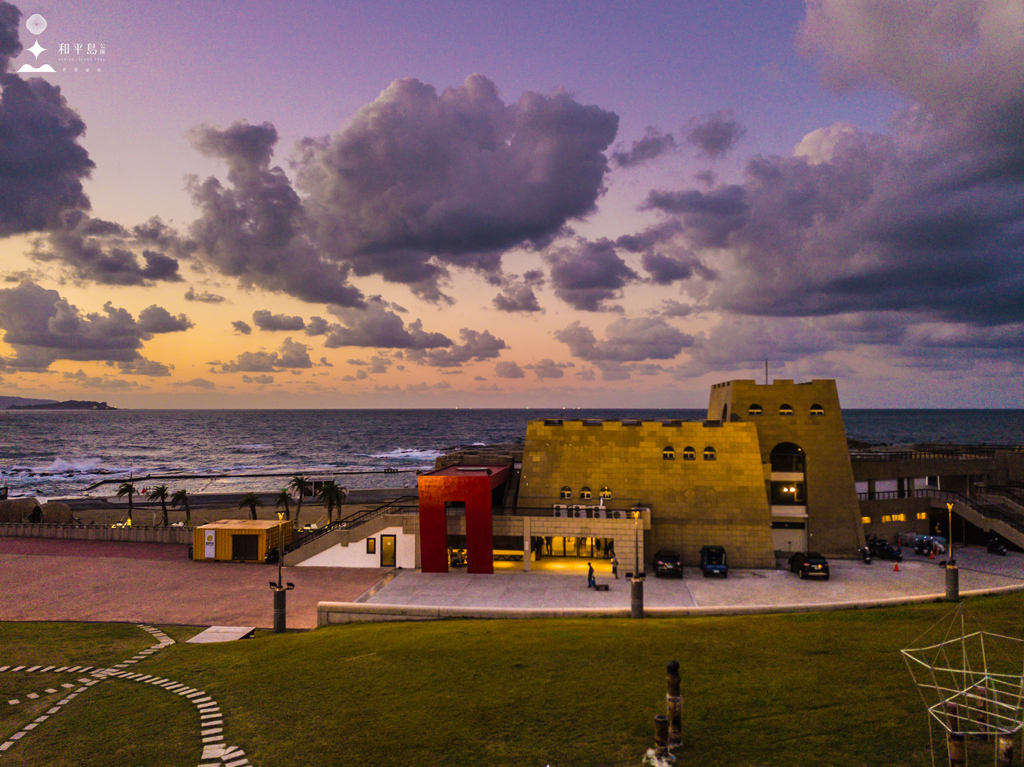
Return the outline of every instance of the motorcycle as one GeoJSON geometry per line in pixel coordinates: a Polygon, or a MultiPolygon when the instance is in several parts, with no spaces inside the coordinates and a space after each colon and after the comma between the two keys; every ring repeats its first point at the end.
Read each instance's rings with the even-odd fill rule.
{"type": "Polygon", "coordinates": [[[864,563],[868,564],[872,564],[872,554],[870,548],[866,546],[859,549],[858,550],[862,558],[864,563]]]}
{"type": "Polygon", "coordinates": [[[998,537],[994,536],[990,538],[990,539],[987,545],[987,549],[988,553],[1002,556],[1006,556],[1007,552],[1007,548],[1005,544],[1000,541],[998,537]]]}

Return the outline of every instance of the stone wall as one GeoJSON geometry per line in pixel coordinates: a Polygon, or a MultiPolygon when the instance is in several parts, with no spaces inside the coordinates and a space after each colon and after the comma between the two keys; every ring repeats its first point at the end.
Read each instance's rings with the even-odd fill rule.
{"type": "Polygon", "coordinates": [[[182,527],[144,526],[140,525],[126,528],[115,528],[93,525],[68,525],[37,523],[10,523],[0,525],[0,537],[37,538],[51,538],[71,540],[83,540],[160,543],[191,545],[192,528],[182,527]]]}

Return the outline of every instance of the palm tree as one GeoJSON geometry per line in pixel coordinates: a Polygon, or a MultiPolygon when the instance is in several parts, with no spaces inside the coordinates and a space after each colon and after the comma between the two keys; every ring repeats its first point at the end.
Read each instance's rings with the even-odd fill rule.
{"type": "Polygon", "coordinates": [[[250,508],[252,521],[257,519],[256,506],[263,506],[262,503],[254,492],[249,492],[242,496],[239,502],[238,508],[243,508],[247,506],[250,508]]]}
{"type": "Polygon", "coordinates": [[[310,484],[304,475],[298,474],[292,477],[287,487],[295,491],[297,495],[297,501],[295,523],[296,528],[298,527],[299,517],[305,492],[309,488],[310,484]]]}
{"type": "Polygon", "coordinates": [[[162,508],[162,523],[165,528],[169,525],[167,504],[168,492],[168,487],[165,485],[158,485],[149,492],[148,497],[149,501],[159,501],[162,508]]]}
{"type": "Polygon", "coordinates": [[[321,490],[316,497],[327,506],[328,524],[333,521],[333,510],[336,505],[340,507],[344,500],[343,488],[339,486],[333,481],[326,481],[321,490]]]}
{"type": "Polygon", "coordinates": [[[290,519],[290,504],[291,498],[288,491],[288,487],[281,489],[275,498],[275,507],[279,508],[283,505],[285,510],[284,515],[284,519],[290,519]]]}
{"type": "Polygon", "coordinates": [[[177,507],[175,506],[183,505],[186,513],[186,518],[185,522],[187,527],[191,527],[191,521],[190,508],[187,495],[187,491],[184,488],[175,492],[171,498],[171,505],[177,507]]]}
{"type": "Polygon", "coordinates": [[[129,527],[132,523],[133,501],[133,497],[138,491],[133,482],[127,481],[121,484],[118,488],[116,495],[117,498],[121,498],[127,495],[128,499],[128,515],[127,520],[129,527]]]}

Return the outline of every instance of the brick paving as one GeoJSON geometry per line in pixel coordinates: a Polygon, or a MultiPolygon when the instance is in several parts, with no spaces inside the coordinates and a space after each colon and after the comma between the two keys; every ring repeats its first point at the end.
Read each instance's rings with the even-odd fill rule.
{"type": "MultiPolygon", "coordinates": [[[[0,538],[0,570],[4,575],[4,599],[0,601],[0,620],[100,621],[189,625],[244,625],[270,628],[273,624],[272,594],[268,582],[277,578],[277,566],[228,563],[190,562],[185,545],[0,538]]],[[[318,601],[352,601],[379,581],[389,569],[284,568],[284,578],[297,586],[287,595],[288,628],[309,629],[316,627],[318,601]]]]}

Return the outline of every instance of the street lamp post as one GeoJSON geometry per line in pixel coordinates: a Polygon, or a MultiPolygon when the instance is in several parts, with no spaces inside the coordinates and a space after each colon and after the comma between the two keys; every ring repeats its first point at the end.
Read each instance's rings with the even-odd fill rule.
{"type": "Polygon", "coordinates": [[[283,535],[283,513],[278,513],[279,518],[278,539],[278,578],[276,583],[270,581],[270,586],[274,593],[273,600],[273,633],[284,633],[286,629],[286,592],[295,589],[294,583],[284,583],[282,571],[284,550],[283,535]]]}
{"type": "Polygon", "coordinates": [[[638,539],[639,541],[640,509],[635,510],[635,544],[634,561],[635,563],[633,577],[631,581],[631,618],[643,618],[644,612],[643,581],[641,577],[638,539]]]}

